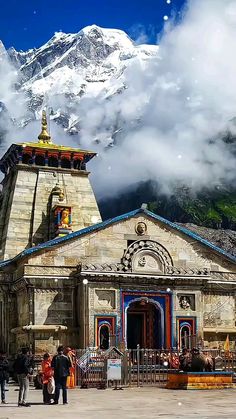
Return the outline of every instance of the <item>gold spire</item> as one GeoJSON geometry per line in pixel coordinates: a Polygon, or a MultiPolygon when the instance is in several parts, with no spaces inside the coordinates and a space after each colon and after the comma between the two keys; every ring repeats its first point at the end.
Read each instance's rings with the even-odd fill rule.
{"type": "Polygon", "coordinates": [[[47,131],[47,119],[45,110],[43,110],[42,113],[42,119],[41,124],[42,122],[42,128],[41,132],[38,137],[39,141],[37,142],[47,144],[52,144],[52,142],[51,137],[47,131]]]}

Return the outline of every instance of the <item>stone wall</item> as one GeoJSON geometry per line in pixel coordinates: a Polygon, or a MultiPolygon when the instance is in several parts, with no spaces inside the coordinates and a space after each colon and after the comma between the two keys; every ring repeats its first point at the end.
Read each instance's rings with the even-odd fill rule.
{"type": "Polygon", "coordinates": [[[53,168],[33,167],[27,167],[18,165],[15,169],[11,176],[9,175],[3,184],[3,202],[0,217],[1,222],[0,227],[0,231],[2,231],[2,257],[5,259],[11,258],[25,249],[26,247],[46,241],[50,238],[50,230],[49,221],[53,223],[51,211],[52,211],[50,198],[53,187],[58,183],[64,192],[65,197],[61,204],[72,206],[72,229],[74,231],[98,222],[101,220],[96,200],[89,181],[87,172],[77,172],[70,170],[53,168]]]}
{"type": "Polygon", "coordinates": [[[29,306],[29,298],[26,287],[23,289],[17,292],[17,317],[18,321],[16,327],[19,326],[24,326],[29,324],[30,323],[29,306]]]}
{"type": "Polygon", "coordinates": [[[65,325],[71,327],[73,326],[73,295],[71,289],[36,289],[34,292],[34,300],[35,320],[35,324],[46,325],[65,325]]]}
{"type": "Polygon", "coordinates": [[[235,295],[229,294],[222,294],[213,292],[211,293],[204,294],[204,327],[220,328],[225,327],[226,329],[235,327],[235,295]]]}
{"type": "Polygon", "coordinates": [[[83,237],[66,242],[48,251],[33,256],[30,260],[30,264],[43,265],[49,265],[46,260],[50,257],[50,265],[57,265],[66,266],[70,265],[71,261],[84,264],[102,264],[106,263],[111,264],[120,262],[128,245],[132,241],[146,239],[155,241],[161,244],[168,252],[173,261],[173,265],[177,268],[190,269],[201,269],[206,268],[212,271],[229,272],[236,272],[235,264],[228,261],[222,256],[213,252],[211,249],[194,239],[174,230],[158,221],[154,221],[142,216],[138,216],[112,225],[94,233],[91,233],[83,237]],[[147,231],[145,236],[140,236],[135,233],[135,228],[138,222],[145,222],[147,226],[147,231]]]}
{"type": "Polygon", "coordinates": [[[89,342],[90,346],[95,346],[95,316],[105,317],[107,315],[112,316],[110,315],[116,316],[116,333],[118,334],[120,327],[121,314],[120,311],[120,293],[119,286],[114,283],[108,284],[90,284],[89,287],[89,342]]]}
{"type": "Polygon", "coordinates": [[[23,169],[19,171],[15,169],[11,174],[9,174],[5,182],[3,182],[3,203],[0,214],[0,219],[4,222],[4,226],[2,230],[2,243],[1,241],[2,258],[7,259],[13,257],[25,248],[29,244],[30,234],[30,227],[36,180],[37,178],[37,174],[33,172],[31,173],[23,169]]]}

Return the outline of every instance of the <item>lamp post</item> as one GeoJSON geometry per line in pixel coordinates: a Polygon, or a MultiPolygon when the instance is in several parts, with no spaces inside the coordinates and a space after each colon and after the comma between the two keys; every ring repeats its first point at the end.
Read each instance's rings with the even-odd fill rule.
{"type": "Polygon", "coordinates": [[[87,344],[87,336],[88,330],[87,332],[88,324],[87,318],[88,316],[88,309],[87,311],[88,303],[88,279],[84,278],[82,282],[83,282],[83,291],[84,299],[83,303],[84,307],[84,341],[85,349],[86,349],[88,345],[87,344]]]}

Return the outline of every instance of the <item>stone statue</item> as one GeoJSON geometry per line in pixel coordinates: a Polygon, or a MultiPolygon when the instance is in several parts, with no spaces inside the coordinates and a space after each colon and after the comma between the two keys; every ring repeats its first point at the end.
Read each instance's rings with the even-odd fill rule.
{"type": "Polygon", "coordinates": [[[141,257],[138,261],[138,265],[142,267],[144,267],[146,264],[146,259],[144,255],[143,257],[141,257]]]}
{"type": "Polygon", "coordinates": [[[189,297],[184,295],[185,296],[181,296],[179,299],[179,303],[181,308],[185,310],[189,309],[190,308],[191,308],[190,302],[190,298],[189,297]]]}
{"type": "Polygon", "coordinates": [[[213,358],[209,355],[205,354],[198,349],[194,347],[191,351],[187,350],[189,349],[183,348],[182,353],[180,356],[180,369],[186,372],[209,372],[213,371],[214,367],[214,363],[213,358]]]}
{"type": "Polygon", "coordinates": [[[147,229],[147,227],[145,223],[143,222],[138,222],[135,229],[137,234],[140,235],[144,235],[146,233],[147,229]]]}

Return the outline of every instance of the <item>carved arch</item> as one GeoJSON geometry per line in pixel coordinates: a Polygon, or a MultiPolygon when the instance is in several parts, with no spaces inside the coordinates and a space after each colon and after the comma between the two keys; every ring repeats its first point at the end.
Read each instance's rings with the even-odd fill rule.
{"type": "Polygon", "coordinates": [[[125,250],[124,255],[122,259],[122,263],[126,272],[131,272],[135,270],[135,261],[140,255],[140,259],[147,257],[151,258],[155,261],[158,268],[156,272],[167,273],[173,265],[173,261],[167,249],[163,247],[160,243],[150,240],[139,240],[134,242],[125,250]]]}

